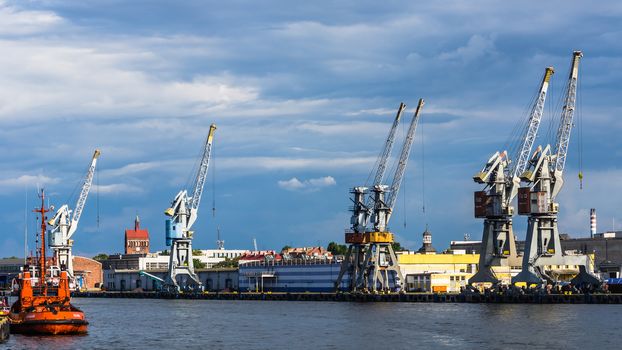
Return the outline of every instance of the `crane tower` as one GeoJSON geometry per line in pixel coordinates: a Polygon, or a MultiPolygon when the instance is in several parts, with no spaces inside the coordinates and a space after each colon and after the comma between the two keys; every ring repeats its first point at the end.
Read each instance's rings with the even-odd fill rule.
{"type": "Polygon", "coordinates": [[[545,266],[564,265],[574,265],[579,266],[580,273],[574,280],[596,284],[598,280],[586,271],[591,263],[587,255],[569,255],[562,251],[558,229],[558,218],[559,204],[555,200],[563,184],[563,174],[571,133],[576,100],[579,63],[583,55],[581,51],[574,51],[567,85],[565,91],[565,97],[556,139],[555,149],[551,152],[551,146],[538,147],[529,161],[528,168],[520,176],[521,180],[526,181],[529,186],[518,188],[518,214],[528,216],[528,225],[521,272],[512,279],[512,283],[520,283],[540,285],[545,282],[555,283],[556,278],[545,271],[545,266]]]}
{"type": "Polygon", "coordinates": [[[197,174],[194,180],[193,190],[190,196],[186,190],[181,190],[172,201],[171,207],[165,210],[165,215],[171,218],[165,220],[166,240],[167,246],[171,246],[169,264],[169,270],[163,287],[166,291],[177,293],[182,289],[196,292],[201,291],[203,287],[201,282],[194,270],[192,248],[193,231],[191,229],[198,216],[198,210],[208,170],[212,147],[212,143],[216,125],[211,124],[204,146],[197,174]]]}
{"type": "Polygon", "coordinates": [[[376,174],[370,194],[367,187],[356,187],[352,189],[354,205],[352,209],[351,229],[345,232],[345,240],[349,245],[348,249],[334,288],[338,291],[347,272],[349,277],[348,290],[354,292],[360,291],[375,292],[379,290],[390,291],[392,278],[396,289],[402,289],[403,277],[399,267],[397,257],[393,249],[394,235],[388,231],[388,226],[408,161],[420,114],[424,101],[420,99],[406,135],[394,176],[390,187],[382,183],[386,169],[386,164],[391,152],[395,136],[395,132],[405,105],[400,104],[397,114],[377,163],[376,174]],[[366,196],[371,195],[371,199],[366,196]]]}
{"type": "Polygon", "coordinates": [[[518,153],[510,159],[506,151],[494,153],[482,170],[473,177],[475,182],[486,185],[485,190],[474,192],[475,212],[475,218],[485,218],[482,239],[482,247],[480,253],[479,268],[476,274],[469,279],[469,284],[478,283],[485,283],[496,284],[500,282],[492,266],[520,266],[520,259],[517,254],[515,238],[513,231],[512,218],[514,211],[512,203],[520,183],[519,175],[524,171],[536,137],[538,132],[543,112],[550,79],[554,72],[553,67],[546,67],[537,97],[532,107],[527,124],[520,139],[521,143],[518,153]]]}

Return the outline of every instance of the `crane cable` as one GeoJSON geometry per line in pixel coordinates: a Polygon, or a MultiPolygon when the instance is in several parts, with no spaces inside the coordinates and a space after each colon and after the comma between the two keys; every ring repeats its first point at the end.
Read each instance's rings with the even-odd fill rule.
{"type": "MultiPolygon", "coordinates": [[[[100,190],[99,171],[99,167],[95,167],[96,187],[97,189],[96,194],[96,198],[97,218],[96,217],[97,224],[97,228],[99,232],[100,224],[100,190]]],[[[100,165],[101,167],[101,163],[100,161],[100,165]]]]}
{"type": "Polygon", "coordinates": [[[512,162],[506,169],[508,174],[513,172],[518,160],[517,158],[524,141],[524,137],[530,125],[530,119],[535,105],[540,95],[540,89],[538,86],[534,91],[532,96],[528,103],[524,105],[522,114],[523,118],[516,119],[513,127],[504,144],[504,150],[508,151],[508,156],[512,162]]]}
{"type": "Polygon", "coordinates": [[[583,126],[582,99],[581,88],[582,80],[578,79],[577,90],[578,120],[577,125],[578,123],[578,164],[579,170],[578,174],[579,182],[579,189],[582,190],[583,188],[583,141],[584,143],[583,136],[583,126]]]}
{"type": "Polygon", "coordinates": [[[212,168],[211,166],[212,178],[212,215],[215,220],[216,214],[216,198],[215,194],[216,184],[216,171],[215,156],[214,147],[212,144],[211,153],[211,162],[212,168]]]}
{"type": "MultiPolygon", "coordinates": [[[[406,178],[407,172],[404,172],[403,183],[402,188],[403,186],[402,198],[403,196],[403,224],[405,230],[407,226],[407,220],[406,199],[406,178]]],[[[402,121],[402,134],[406,135],[405,126],[405,122],[402,121]]]]}
{"type": "Polygon", "coordinates": [[[428,228],[428,222],[426,210],[426,206],[425,185],[425,141],[423,129],[423,123],[424,125],[423,121],[419,127],[420,129],[421,144],[422,146],[422,157],[421,155],[422,161],[422,211],[426,228],[426,232],[428,228]]]}

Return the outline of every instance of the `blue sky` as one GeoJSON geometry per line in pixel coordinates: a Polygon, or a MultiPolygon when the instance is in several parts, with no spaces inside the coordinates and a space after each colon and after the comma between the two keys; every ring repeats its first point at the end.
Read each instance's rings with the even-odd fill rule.
{"type": "MultiPolygon", "coordinates": [[[[579,1],[524,2],[517,8],[494,1],[415,2],[411,1],[319,1],[303,5],[288,1],[243,2],[191,1],[40,1],[0,1],[0,217],[0,256],[23,255],[24,208],[33,209],[37,186],[45,186],[53,204],[75,203],[75,194],[94,149],[101,148],[97,186],[89,198],[75,240],[74,252],[89,256],[101,252],[121,252],[124,233],[137,213],[151,233],[153,248],[164,248],[164,210],[178,190],[188,185],[210,123],[218,124],[214,145],[214,157],[196,228],[195,247],[214,248],[218,225],[228,248],[249,249],[255,237],[261,249],[343,242],[343,232],[349,225],[349,187],[365,183],[400,101],[406,102],[408,121],[420,96],[427,99],[391,228],[406,247],[418,249],[426,222],[432,231],[434,245],[441,249],[468,232],[474,240],[481,238],[482,222],[472,216],[472,192],[481,188],[470,179],[494,151],[503,149],[517,120],[524,119],[546,65],[556,67],[538,143],[547,143],[548,125],[559,116],[558,104],[573,49],[583,49],[577,118],[583,134],[573,131],[564,187],[561,196],[560,230],[575,236],[586,236],[589,229],[589,208],[597,208],[600,230],[622,227],[621,141],[622,21],[622,4],[610,1],[587,5],[579,1]],[[584,187],[578,190],[579,139],[582,143],[584,187]],[[213,198],[216,204],[216,216],[211,215],[213,198]],[[424,185],[426,213],[422,213],[424,185]]],[[[515,217],[516,234],[523,239],[526,217],[515,217]]],[[[27,224],[32,239],[35,217],[29,213],[27,224]]]]}

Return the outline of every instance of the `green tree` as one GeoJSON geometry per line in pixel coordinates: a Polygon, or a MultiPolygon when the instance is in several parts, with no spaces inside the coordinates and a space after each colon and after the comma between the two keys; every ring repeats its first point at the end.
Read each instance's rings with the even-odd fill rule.
{"type": "Polygon", "coordinates": [[[158,255],[162,256],[166,256],[170,255],[169,251],[168,250],[164,250],[158,253],[160,254],[158,255]]]}
{"type": "Polygon", "coordinates": [[[199,249],[193,249],[192,252],[193,256],[199,256],[203,255],[202,251],[199,249]]]}
{"type": "Polygon", "coordinates": [[[334,255],[345,255],[347,252],[348,247],[345,245],[339,244],[335,242],[330,242],[327,247],[327,250],[333,254],[334,255]]]}
{"type": "Polygon", "coordinates": [[[108,259],[109,256],[107,254],[103,253],[100,253],[93,257],[93,260],[99,261],[103,261],[108,259]]]}
{"type": "Polygon", "coordinates": [[[392,247],[395,252],[400,251],[402,251],[407,250],[404,247],[403,248],[399,242],[393,242],[392,245],[392,247]]]}
{"type": "Polygon", "coordinates": [[[290,246],[288,245],[285,245],[281,250],[281,252],[283,252],[293,247],[290,246]]]}
{"type": "Polygon", "coordinates": [[[213,266],[216,268],[237,268],[239,265],[239,257],[237,257],[233,259],[225,258],[225,260],[218,263],[213,266]]]}
{"type": "Polygon", "coordinates": [[[206,264],[201,261],[200,259],[194,258],[193,260],[194,268],[197,269],[202,269],[206,268],[206,264]]]}

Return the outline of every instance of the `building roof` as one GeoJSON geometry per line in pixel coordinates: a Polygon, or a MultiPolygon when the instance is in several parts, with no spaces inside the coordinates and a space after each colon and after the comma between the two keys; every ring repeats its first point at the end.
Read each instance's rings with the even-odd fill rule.
{"type": "Polygon", "coordinates": [[[95,260],[91,258],[80,256],[75,256],[75,255],[73,256],[74,262],[75,265],[75,261],[78,260],[86,261],[92,263],[99,264],[97,265],[101,265],[103,264],[99,261],[95,260]]]}
{"type": "Polygon", "coordinates": [[[272,250],[267,251],[251,251],[239,257],[239,263],[253,262],[256,261],[273,260],[278,261],[282,260],[282,255],[276,253],[272,250]]]}
{"type": "Polygon", "coordinates": [[[140,226],[140,221],[138,215],[135,220],[135,225],[134,230],[128,229],[125,230],[125,239],[128,240],[149,240],[149,234],[147,229],[141,229],[140,226]]]}

